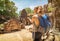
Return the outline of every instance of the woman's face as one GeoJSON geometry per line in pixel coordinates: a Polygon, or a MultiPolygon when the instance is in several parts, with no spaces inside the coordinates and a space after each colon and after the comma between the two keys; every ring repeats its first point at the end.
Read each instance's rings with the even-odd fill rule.
{"type": "Polygon", "coordinates": [[[37,11],[38,15],[41,15],[42,13],[42,7],[40,6],[37,11]]]}
{"type": "Polygon", "coordinates": [[[42,7],[38,7],[37,13],[42,13],[42,7]]]}

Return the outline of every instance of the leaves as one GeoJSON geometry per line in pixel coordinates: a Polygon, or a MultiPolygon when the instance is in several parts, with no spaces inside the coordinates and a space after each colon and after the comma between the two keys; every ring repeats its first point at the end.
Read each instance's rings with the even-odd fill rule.
{"type": "Polygon", "coordinates": [[[28,12],[26,13],[33,13],[33,10],[29,9],[31,8],[26,8],[24,9],[28,12]]]}
{"type": "Polygon", "coordinates": [[[14,2],[9,0],[0,0],[0,14],[5,16],[14,17],[18,14],[16,12],[17,8],[18,7],[16,7],[14,2]]]}

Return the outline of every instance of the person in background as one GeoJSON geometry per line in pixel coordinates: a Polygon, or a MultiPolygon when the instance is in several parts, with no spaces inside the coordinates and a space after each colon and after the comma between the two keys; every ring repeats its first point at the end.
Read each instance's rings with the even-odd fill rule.
{"type": "Polygon", "coordinates": [[[46,14],[44,8],[42,10],[42,14],[43,22],[45,22],[41,24],[45,24],[41,26],[44,27],[45,33],[48,32],[51,26],[51,21],[50,17],[46,14]]]}

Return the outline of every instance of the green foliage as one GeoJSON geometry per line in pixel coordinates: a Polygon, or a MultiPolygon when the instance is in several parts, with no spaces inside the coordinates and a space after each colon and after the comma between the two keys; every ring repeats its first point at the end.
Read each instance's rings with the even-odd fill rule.
{"type": "Polygon", "coordinates": [[[31,9],[29,8],[25,8],[25,9],[27,13],[31,13],[31,9]]]}
{"type": "Polygon", "coordinates": [[[33,13],[33,10],[29,9],[31,8],[26,8],[24,9],[28,12],[26,13],[33,13]]]}
{"type": "Polygon", "coordinates": [[[54,7],[50,4],[48,4],[48,12],[50,12],[54,10],[54,7]]]}
{"type": "Polygon", "coordinates": [[[18,14],[16,12],[17,9],[14,2],[9,0],[0,0],[0,15],[12,17],[17,17],[18,14]]]}
{"type": "Polygon", "coordinates": [[[53,8],[52,7],[48,7],[48,11],[52,11],[53,8]]]}
{"type": "MultiPolygon", "coordinates": [[[[33,10],[32,10],[29,8],[25,8],[26,12],[29,14],[33,14],[33,10]]],[[[19,15],[21,15],[21,11],[20,10],[19,15]]]]}

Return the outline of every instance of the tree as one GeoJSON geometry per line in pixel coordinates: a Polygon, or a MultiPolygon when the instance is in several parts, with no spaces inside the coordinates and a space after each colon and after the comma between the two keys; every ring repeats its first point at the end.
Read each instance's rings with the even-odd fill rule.
{"type": "MultiPolygon", "coordinates": [[[[9,0],[0,0],[0,16],[2,16],[6,19],[9,18],[7,19],[14,17],[18,17],[18,14],[16,13],[17,7],[16,7],[14,2],[9,0]]],[[[2,18],[3,17],[1,17],[1,18],[2,18]]]]}
{"type": "Polygon", "coordinates": [[[31,8],[26,8],[24,9],[28,12],[26,13],[33,13],[33,10],[29,9],[31,8]]]}
{"type": "Polygon", "coordinates": [[[18,7],[16,7],[14,2],[13,1],[5,0],[0,0],[0,14],[5,16],[14,17],[18,14],[16,12],[17,8],[18,7]],[[16,15],[15,16],[15,14],[16,14],[16,15]]]}
{"type": "Polygon", "coordinates": [[[5,8],[7,12],[7,15],[8,13],[10,17],[14,17],[16,15],[13,15],[17,13],[16,12],[17,9],[14,2],[12,1],[6,0],[5,3],[5,8]]]}
{"type": "MultiPolygon", "coordinates": [[[[28,15],[29,14],[33,14],[33,10],[32,10],[29,8],[25,8],[25,9],[28,15]]],[[[20,10],[19,15],[21,15],[21,11],[20,10]]]]}

